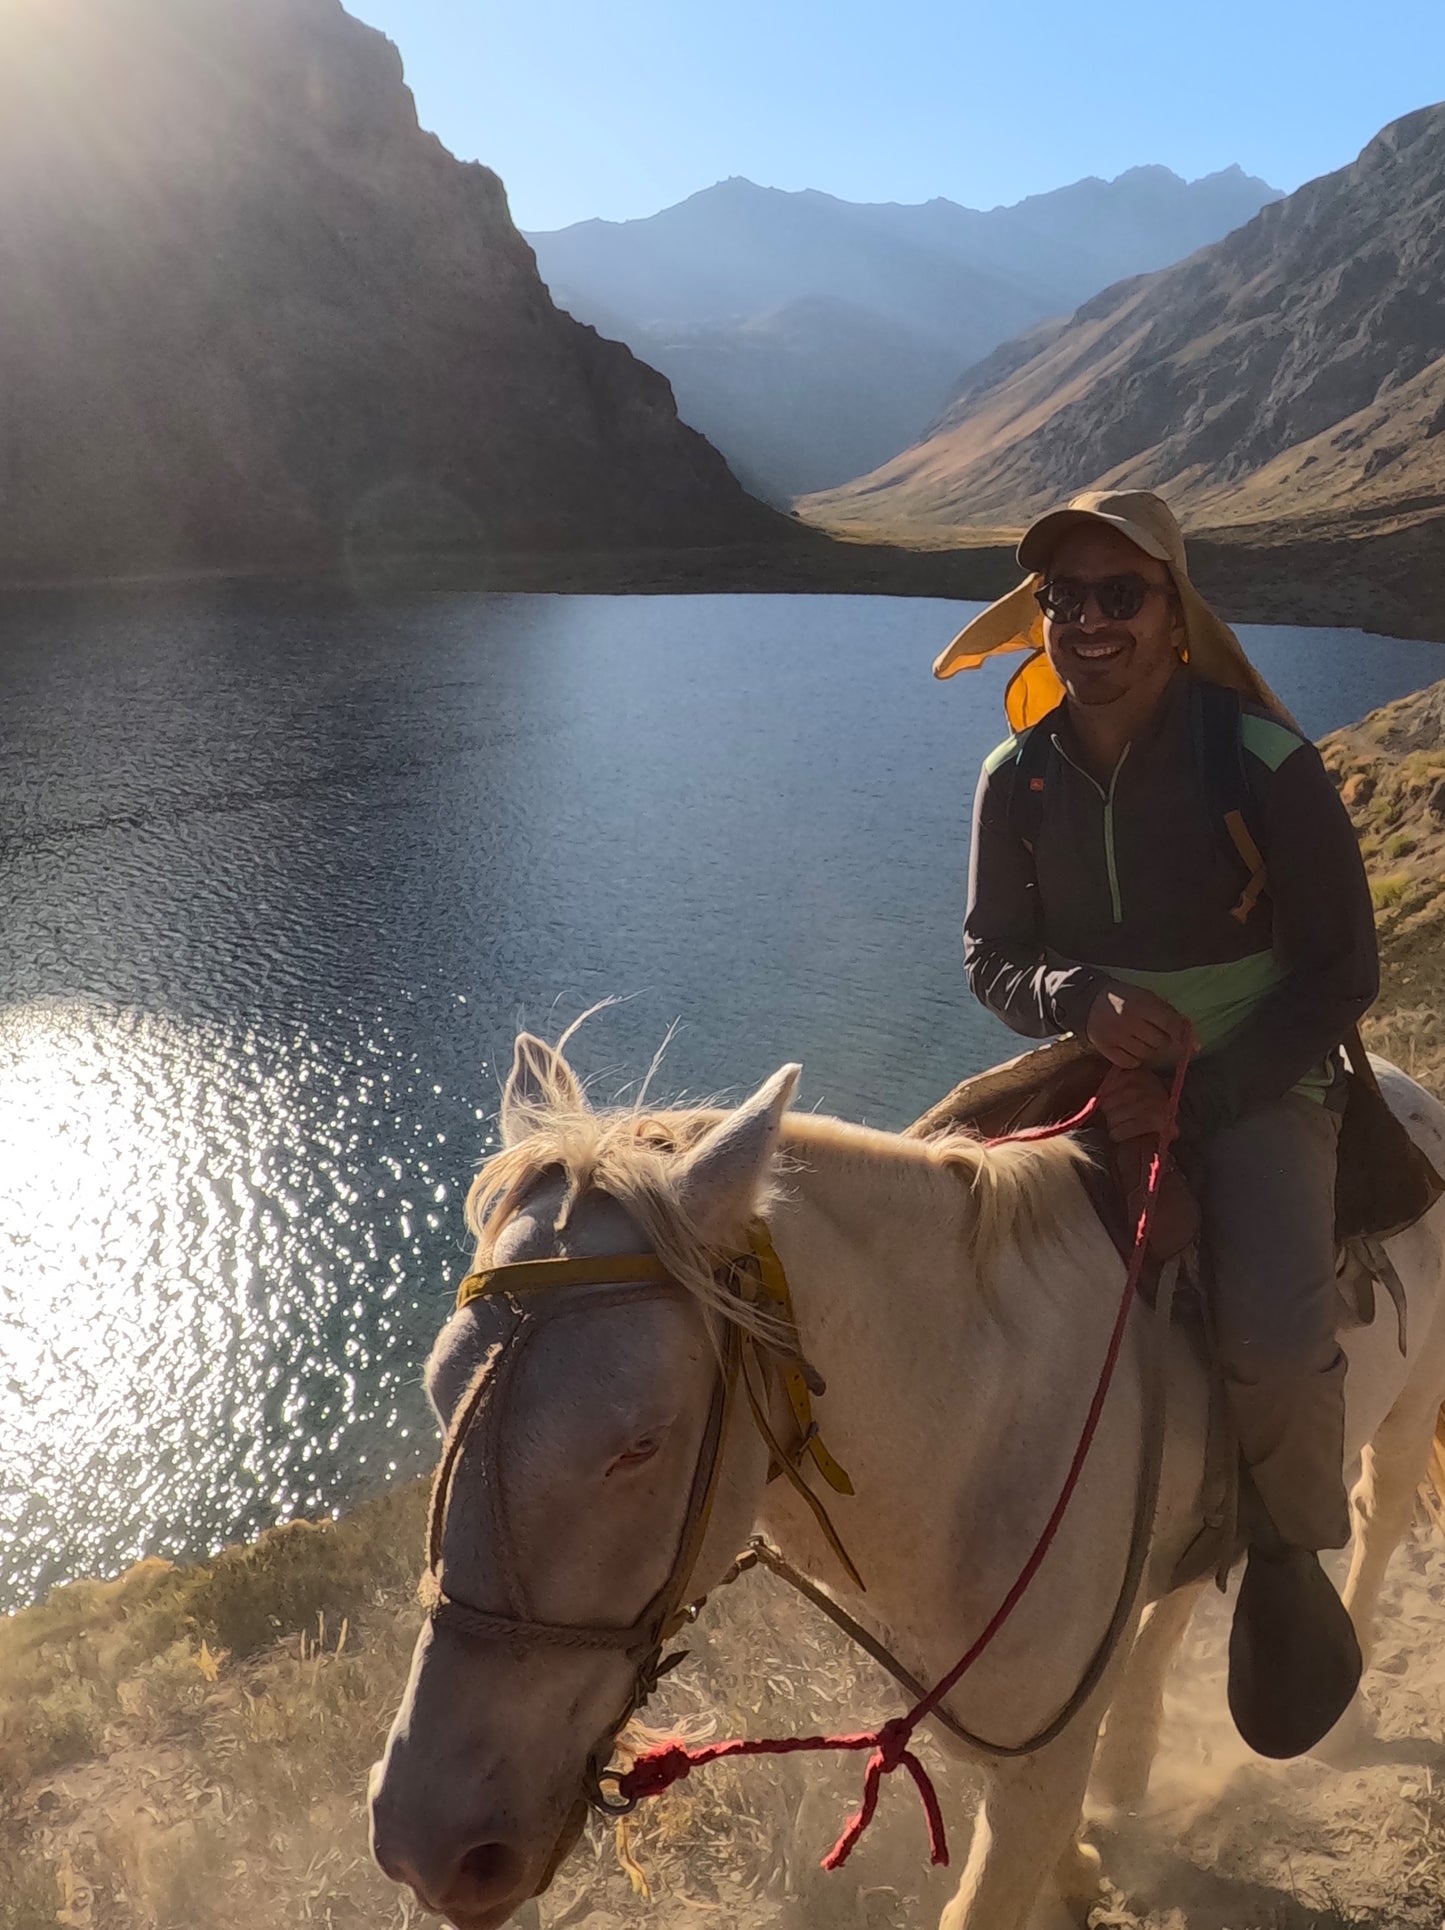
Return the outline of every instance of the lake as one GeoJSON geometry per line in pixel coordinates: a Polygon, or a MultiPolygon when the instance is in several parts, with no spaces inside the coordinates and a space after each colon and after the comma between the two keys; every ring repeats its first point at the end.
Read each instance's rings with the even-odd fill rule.
{"type": "MultiPolygon", "coordinates": [[[[419,1369],[467,1259],[461,1201],[485,1148],[517,1025],[552,1034],[601,999],[574,1052],[600,1099],[630,1093],[673,1027],[654,1096],[740,1095],[786,1059],[803,1061],[802,1103],[882,1125],[902,1125],[963,1075],[1017,1049],[1011,1035],[969,1001],[959,959],[970,806],[980,758],[1002,737],[1002,668],[935,685],[928,665],[975,605],[886,598],[425,596],[358,609],[323,597],[230,590],[9,604],[0,620],[0,842],[6,866],[6,942],[0,964],[0,1601],[9,1606],[72,1574],[108,1573],[144,1552],[190,1558],[295,1514],[328,1510],[431,1464],[435,1446],[419,1369]]],[[[1345,631],[1245,630],[1258,665],[1314,735],[1445,675],[1445,648],[1345,631]]]]}

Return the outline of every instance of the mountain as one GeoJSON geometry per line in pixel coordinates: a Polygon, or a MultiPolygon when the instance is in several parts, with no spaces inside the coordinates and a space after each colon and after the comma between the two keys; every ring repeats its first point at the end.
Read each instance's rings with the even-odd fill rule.
{"type": "Polygon", "coordinates": [[[744,487],[781,505],[814,486],[820,476],[848,478],[900,446],[900,424],[924,425],[956,383],[959,358],[941,345],[856,302],[806,296],[730,327],[658,325],[642,330],[592,317],[602,333],[617,333],[670,379],[682,415],[724,451],[744,487]]]}
{"type": "Polygon", "coordinates": [[[1104,487],[1158,487],[1197,524],[1373,524],[1445,508],[1445,104],[1422,109],[1385,128],[1352,164],[1266,207],[1244,227],[1178,265],[1116,285],[1082,306],[1070,319],[1008,346],[977,367],[924,441],[848,487],[812,498],[808,513],[829,523],[927,528],[1018,523],[1077,489],[1104,487]]]}
{"type": "Polygon", "coordinates": [[[665,380],[552,305],[490,169],[460,163],[420,129],[395,47],[330,0],[17,0],[0,8],[0,577],[339,563],[372,547],[694,544],[767,537],[787,526],[745,496],[715,451],[679,421],[665,380]]]}
{"type": "Polygon", "coordinates": [[[949,397],[961,372],[1000,343],[1050,316],[1064,314],[1114,280],[1171,262],[1251,218],[1276,192],[1236,167],[1188,184],[1163,167],[1142,167],[1107,182],[1095,178],[984,213],[939,198],[920,205],[850,203],[816,191],[782,192],[732,178],[642,221],[591,221],[529,237],[554,298],[570,312],[621,338],[671,379],[684,418],[711,436],[739,472],[776,499],[848,479],[895,453],[922,432],[949,397]]]}

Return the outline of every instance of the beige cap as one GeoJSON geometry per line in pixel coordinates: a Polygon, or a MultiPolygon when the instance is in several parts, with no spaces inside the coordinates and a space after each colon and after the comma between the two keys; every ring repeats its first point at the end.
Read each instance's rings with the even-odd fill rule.
{"type": "Polygon", "coordinates": [[[1021,650],[1033,653],[1010,682],[1004,699],[1009,722],[1016,732],[1036,722],[1063,701],[1064,690],[1043,651],[1043,618],[1035,597],[1054,547],[1068,530],[1093,521],[1115,529],[1145,553],[1168,565],[1180,600],[1186,632],[1185,659],[1201,678],[1239,690],[1284,717],[1288,714],[1249,660],[1233,630],[1210,609],[1189,580],[1184,537],[1172,512],[1160,496],[1148,491],[1091,492],[1075,495],[1068,504],[1037,519],[1024,534],[1016,551],[1020,565],[1031,573],[1025,582],[986,609],[960,632],[934,662],[934,674],[941,679],[978,667],[994,655],[1021,650]]]}
{"type": "Polygon", "coordinates": [[[1021,539],[1016,554],[1020,567],[1033,572],[1043,571],[1060,539],[1071,529],[1094,521],[1112,527],[1147,554],[1187,575],[1184,539],[1175,517],[1162,498],[1148,491],[1086,492],[1072,498],[1066,507],[1049,512],[1032,523],[1021,539]]]}

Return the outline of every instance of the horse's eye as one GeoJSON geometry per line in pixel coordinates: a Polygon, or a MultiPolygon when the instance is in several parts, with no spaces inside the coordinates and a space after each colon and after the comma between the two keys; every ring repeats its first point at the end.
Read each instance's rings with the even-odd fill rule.
{"type": "Polygon", "coordinates": [[[607,1475],[639,1467],[654,1457],[658,1452],[661,1442],[660,1434],[650,1433],[638,1438],[623,1452],[615,1457],[606,1470],[607,1475]]]}

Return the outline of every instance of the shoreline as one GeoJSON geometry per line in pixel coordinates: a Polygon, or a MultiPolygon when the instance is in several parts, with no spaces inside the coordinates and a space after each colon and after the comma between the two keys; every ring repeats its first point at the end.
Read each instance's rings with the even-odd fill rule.
{"type": "MultiPolygon", "coordinates": [[[[301,592],[367,600],[407,594],[522,593],[617,595],[718,594],[819,594],[912,596],[987,603],[1019,582],[1012,530],[829,531],[796,520],[778,542],[715,546],[375,555],[342,566],[317,560],[79,577],[0,581],[0,599],[7,603],[196,592],[279,595],[301,592]]],[[[1193,581],[1230,623],[1355,628],[1383,636],[1445,643],[1445,516],[1431,509],[1385,523],[1257,526],[1200,530],[1188,536],[1193,581]]]]}

